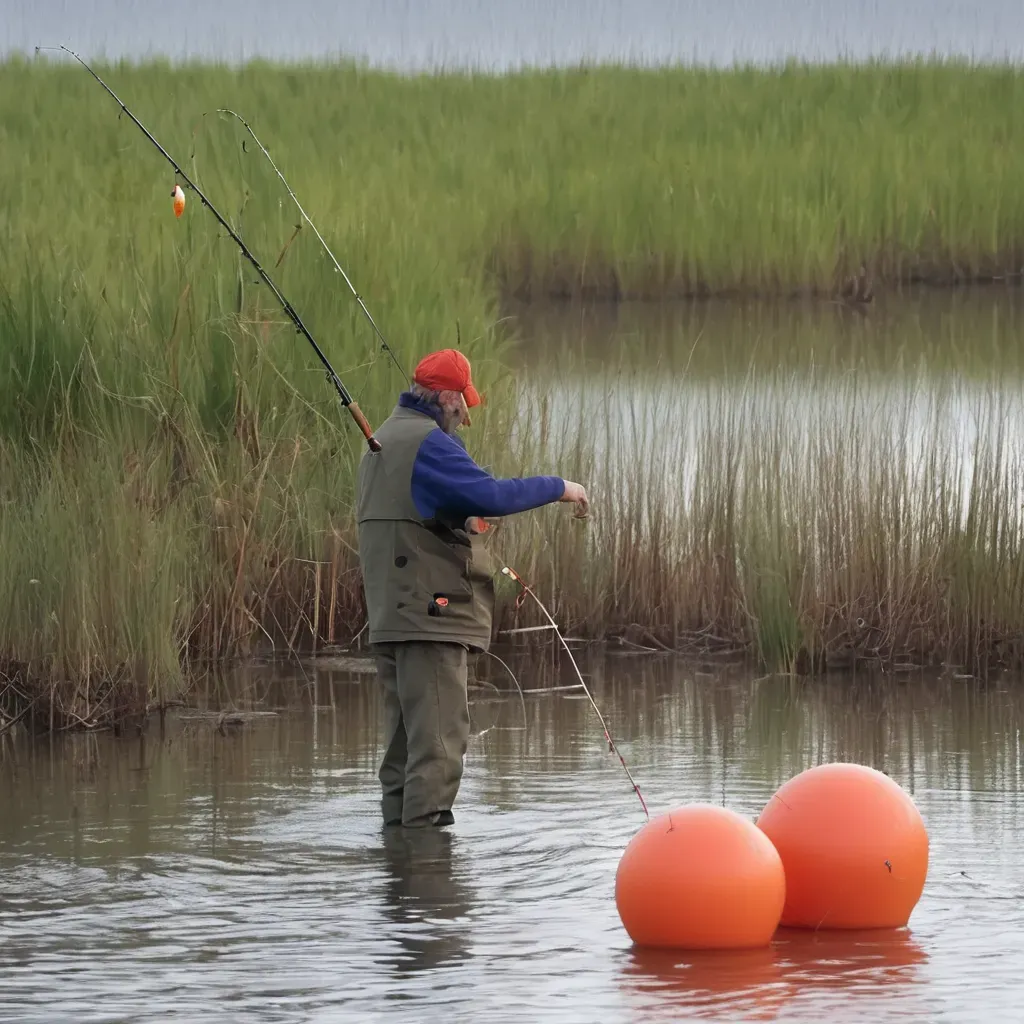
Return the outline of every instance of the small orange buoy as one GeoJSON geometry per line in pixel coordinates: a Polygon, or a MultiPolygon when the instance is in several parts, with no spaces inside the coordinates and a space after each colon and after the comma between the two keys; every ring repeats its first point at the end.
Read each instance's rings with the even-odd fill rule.
{"type": "Polygon", "coordinates": [[[850,929],[896,928],[905,926],[923,891],[928,866],[929,844],[924,822],[909,795],[888,776],[866,766],[849,763],[832,763],[806,770],[785,783],[767,804],[756,823],[777,848],[786,873],[786,899],[781,924],[801,928],[850,929]]]}
{"type": "Polygon", "coordinates": [[[636,946],[684,949],[724,949],[755,948],[767,945],[779,923],[785,896],[785,878],[782,863],[770,840],[750,821],[727,808],[706,804],[690,804],[650,820],[631,840],[619,861],[615,885],[616,906],[625,929],[636,946]]]}
{"type": "Polygon", "coordinates": [[[173,207],[175,216],[180,219],[185,207],[185,197],[183,191],[180,186],[176,184],[171,194],[173,198],[173,207]]]}

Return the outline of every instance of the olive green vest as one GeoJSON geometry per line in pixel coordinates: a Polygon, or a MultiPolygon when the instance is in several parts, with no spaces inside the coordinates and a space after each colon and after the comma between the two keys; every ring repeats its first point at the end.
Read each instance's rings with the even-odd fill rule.
{"type": "Polygon", "coordinates": [[[475,650],[486,650],[490,646],[494,600],[494,565],[481,535],[468,533],[465,523],[423,519],[418,512],[411,496],[412,472],[419,446],[431,431],[439,428],[433,419],[399,405],[375,433],[383,449],[378,453],[365,452],[359,467],[356,511],[359,549],[368,614],[370,643],[428,640],[464,643],[475,650]]]}

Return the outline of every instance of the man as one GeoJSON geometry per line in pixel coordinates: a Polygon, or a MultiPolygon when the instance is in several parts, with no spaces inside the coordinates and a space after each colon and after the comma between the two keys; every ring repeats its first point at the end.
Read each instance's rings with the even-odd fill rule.
{"type": "Polygon", "coordinates": [[[377,655],[378,672],[385,694],[386,748],[379,772],[384,824],[414,827],[451,825],[468,741],[467,653],[487,650],[491,641],[495,568],[485,548],[476,517],[502,517],[556,502],[573,502],[584,515],[588,500],[582,485],[551,476],[497,480],[473,461],[456,431],[471,422],[469,410],[482,401],[472,382],[470,364],[462,353],[449,349],[430,354],[417,365],[410,390],[402,393],[394,411],[376,432],[383,451],[364,454],[359,470],[357,504],[359,549],[369,621],[369,641],[377,655]]]}

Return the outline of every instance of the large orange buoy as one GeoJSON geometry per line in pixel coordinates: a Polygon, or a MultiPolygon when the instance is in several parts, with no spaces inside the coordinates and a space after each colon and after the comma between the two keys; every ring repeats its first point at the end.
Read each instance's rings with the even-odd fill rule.
{"type": "Polygon", "coordinates": [[[752,822],[727,808],[706,804],[690,804],[650,820],[631,840],[619,861],[615,884],[616,906],[625,929],[636,946],[684,949],[719,949],[754,948],[767,945],[779,923],[785,896],[785,879],[782,862],[769,839],[752,822]]]}
{"type": "Polygon", "coordinates": [[[858,929],[905,927],[923,891],[928,865],[929,846],[926,828],[913,801],[900,786],[883,773],[859,764],[831,763],[806,770],[782,785],[765,807],[756,823],[777,848],[786,873],[786,899],[781,922],[784,927],[858,929]]]}

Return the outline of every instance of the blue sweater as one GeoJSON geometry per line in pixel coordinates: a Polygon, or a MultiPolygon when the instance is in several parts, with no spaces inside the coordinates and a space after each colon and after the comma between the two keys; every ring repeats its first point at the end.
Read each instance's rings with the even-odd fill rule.
{"type": "MultiPolygon", "coordinates": [[[[472,516],[503,517],[542,506],[559,500],[564,492],[564,479],[552,475],[509,479],[496,479],[475,463],[460,438],[445,433],[439,426],[422,441],[414,463],[412,477],[412,498],[419,513],[426,519],[443,514],[458,519],[472,516]]],[[[437,420],[434,409],[407,392],[399,397],[399,405],[437,420]]]]}

